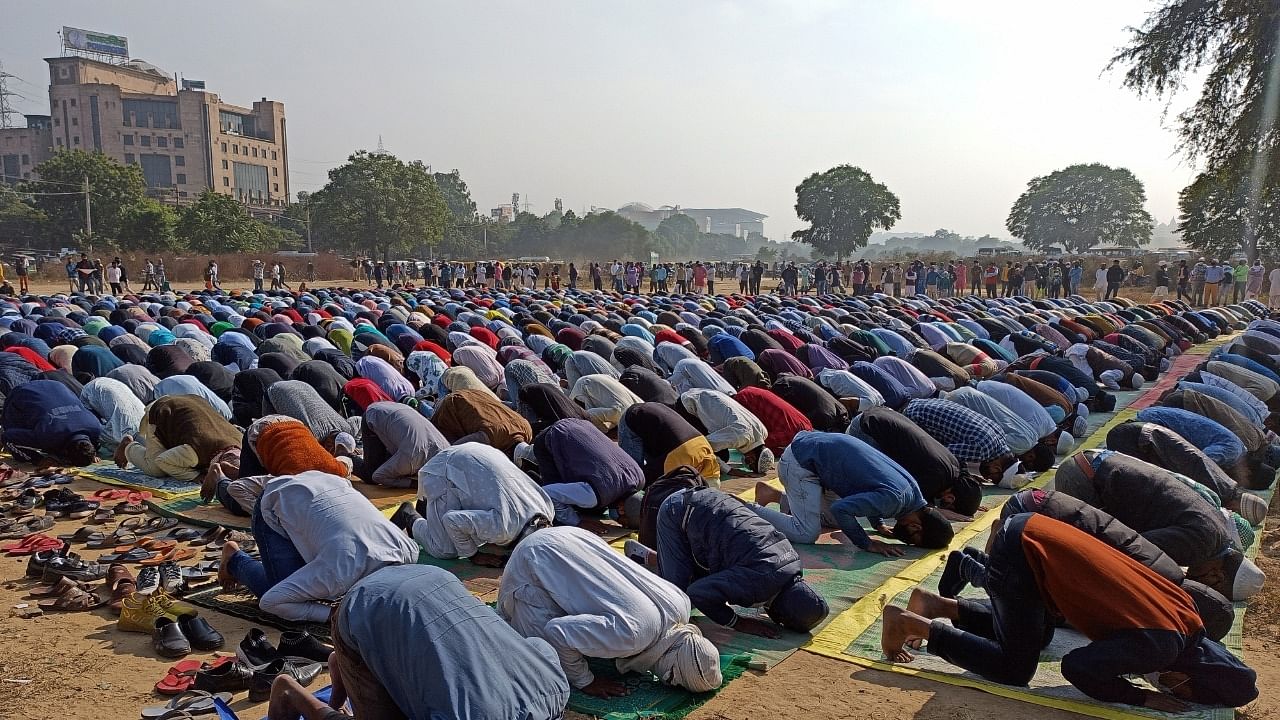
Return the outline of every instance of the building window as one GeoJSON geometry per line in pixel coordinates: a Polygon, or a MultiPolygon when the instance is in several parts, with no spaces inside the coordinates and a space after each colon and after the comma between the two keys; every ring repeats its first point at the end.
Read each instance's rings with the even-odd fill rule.
{"type": "Polygon", "coordinates": [[[141,146],[146,147],[151,147],[151,137],[147,135],[143,135],[139,137],[141,146]]]}
{"type": "Polygon", "coordinates": [[[180,137],[175,137],[173,140],[173,146],[176,148],[181,149],[185,147],[184,139],[180,137]]]}
{"type": "Polygon", "coordinates": [[[168,141],[167,137],[160,136],[156,138],[156,146],[160,148],[166,148],[168,145],[168,141]]]}
{"type": "Polygon", "coordinates": [[[59,126],[61,125],[60,118],[54,117],[53,122],[54,126],[59,126]]]}
{"type": "Polygon", "coordinates": [[[232,154],[239,154],[239,148],[237,144],[232,144],[232,154]]]}
{"type": "Polygon", "coordinates": [[[277,155],[277,151],[273,150],[272,152],[271,150],[271,158],[273,161],[278,159],[277,155]]]}
{"type": "Polygon", "coordinates": [[[252,156],[256,158],[257,156],[258,158],[258,150],[255,146],[253,149],[252,147],[252,156]]]}
{"type": "Polygon", "coordinates": [[[30,164],[30,160],[29,155],[23,154],[25,155],[22,155],[21,163],[24,165],[28,165],[30,164]]]}
{"type": "Polygon", "coordinates": [[[131,133],[123,136],[123,145],[130,146],[134,145],[134,137],[131,133]]]}
{"type": "Polygon", "coordinates": [[[176,176],[176,181],[178,185],[186,184],[187,180],[186,179],[186,175],[182,173],[178,173],[176,176]]]}
{"type": "Polygon", "coordinates": [[[222,169],[224,170],[228,170],[229,168],[229,164],[228,160],[224,159],[222,161],[222,169]]]}
{"type": "Polygon", "coordinates": [[[228,150],[228,148],[227,143],[223,142],[221,144],[221,152],[225,154],[228,150]]]}
{"type": "Polygon", "coordinates": [[[222,183],[224,187],[229,187],[229,178],[224,176],[222,179],[222,183]]]}
{"type": "Polygon", "coordinates": [[[272,167],[273,175],[278,177],[279,173],[279,169],[278,167],[272,167]]]}
{"type": "Polygon", "coordinates": [[[78,126],[78,117],[74,116],[72,116],[71,121],[72,126],[78,126]]]}
{"type": "Polygon", "coordinates": [[[279,193],[279,184],[274,182],[273,187],[273,192],[279,193]]]}
{"type": "Polygon", "coordinates": [[[76,107],[77,103],[77,102],[76,98],[72,98],[71,97],[70,102],[71,107],[76,107]]]}
{"type": "Polygon", "coordinates": [[[185,198],[188,197],[188,192],[184,191],[181,191],[178,193],[179,197],[185,198]]]}
{"type": "Polygon", "coordinates": [[[181,155],[175,155],[174,158],[174,164],[177,166],[185,166],[185,157],[181,155]]]}
{"type": "Polygon", "coordinates": [[[134,154],[130,153],[124,153],[124,160],[125,164],[133,164],[135,160],[134,154]]]}
{"type": "Polygon", "coordinates": [[[73,136],[73,144],[78,146],[79,144],[80,146],[80,140],[79,136],[73,136]]]}
{"type": "Polygon", "coordinates": [[[64,144],[62,138],[56,138],[56,145],[60,147],[64,144]]]}

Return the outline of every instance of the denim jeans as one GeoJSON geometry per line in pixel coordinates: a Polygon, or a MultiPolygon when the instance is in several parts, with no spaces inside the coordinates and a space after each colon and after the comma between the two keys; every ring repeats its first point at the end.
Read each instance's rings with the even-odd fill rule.
{"type": "Polygon", "coordinates": [[[928,643],[930,653],[938,655],[950,662],[994,682],[1011,685],[1027,685],[1036,672],[1041,649],[1052,639],[1054,629],[1023,551],[1021,543],[1022,531],[1030,515],[1018,515],[1007,521],[995,540],[988,560],[986,584],[989,602],[960,599],[958,618],[954,626],[942,621],[932,622],[928,643]]]}
{"type": "Polygon", "coordinates": [[[215,493],[217,499],[222,506],[234,515],[239,516],[244,516],[249,515],[240,506],[238,502],[233,498],[228,489],[233,481],[224,477],[218,483],[215,493]]]}
{"type": "Polygon", "coordinates": [[[291,541],[268,526],[262,516],[259,508],[255,506],[252,518],[252,531],[257,544],[261,560],[256,560],[243,551],[239,551],[228,560],[228,572],[256,596],[260,598],[275,586],[305,565],[305,561],[291,541]]]}

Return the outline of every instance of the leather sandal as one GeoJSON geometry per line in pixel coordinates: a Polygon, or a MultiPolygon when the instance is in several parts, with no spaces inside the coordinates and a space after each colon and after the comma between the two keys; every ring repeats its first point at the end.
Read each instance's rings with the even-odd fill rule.
{"type": "Polygon", "coordinates": [[[103,605],[104,601],[96,595],[79,588],[74,588],[69,590],[64,594],[53,599],[39,602],[37,606],[44,610],[75,611],[81,611],[94,609],[103,605]]]}

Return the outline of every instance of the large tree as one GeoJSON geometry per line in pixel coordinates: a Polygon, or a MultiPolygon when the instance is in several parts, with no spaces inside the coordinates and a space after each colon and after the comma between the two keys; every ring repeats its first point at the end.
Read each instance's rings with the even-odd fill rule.
{"type": "Polygon", "coordinates": [[[111,241],[113,246],[122,250],[146,251],[169,250],[176,249],[179,245],[175,232],[179,216],[173,209],[152,199],[147,199],[128,210],[123,218],[116,237],[111,241]]]}
{"type": "Polygon", "coordinates": [[[430,171],[419,161],[406,163],[388,153],[360,151],[350,156],[347,163],[330,171],[328,184],[310,196],[313,222],[320,221],[348,249],[358,249],[388,260],[393,253],[403,253],[440,243],[450,216],[450,210],[430,171]]]}
{"type": "Polygon", "coordinates": [[[1197,100],[1175,117],[1181,150],[1190,161],[1202,163],[1203,171],[1181,195],[1182,221],[1180,229],[1189,244],[1198,248],[1243,248],[1251,260],[1257,255],[1259,238],[1275,231],[1278,212],[1273,201],[1280,186],[1280,173],[1272,171],[1280,160],[1280,135],[1275,131],[1280,99],[1280,4],[1272,0],[1167,0],[1138,28],[1132,28],[1131,40],[1112,60],[1111,67],[1126,67],[1124,83],[1137,92],[1171,99],[1191,80],[1203,78],[1197,100]]]}
{"type": "Polygon", "coordinates": [[[688,258],[697,254],[696,249],[701,233],[697,223],[694,219],[682,213],[677,213],[661,221],[654,232],[655,242],[655,248],[663,257],[678,258],[688,258]]]}
{"type": "Polygon", "coordinates": [[[65,242],[75,235],[82,237],[85,226],[84,196],[81,191],[87,177],[90,191],[90,205],[94,237],[103,237],[110,241],[116,239],[132,211],[146,200],[146,187],[141,168],[135,165],[122,165],[100,152],[88,152],[77,150],[63,150],[35,167],[39,179],[24,184],[22,189],[33,193],[35,205],[50,219],[51,243],[65,242]]]}
{"type": "Polygon", "coordinates": [[[840,165],[825,172],[812,174],[796,187],[797,200],[795,208],[799,219],[811,223],[809,228],[792,232],[792,239],[811,245],[815,250],[831,256],[842,257],[866,245],[872,233],[879,229],[888,230],[901,218],[899,198],[883,184],[876,182],[870,174],[860,168],[849,165],[840,165]]]}
{"type": "Polygon", "coordinates": [[[1074,165],[1031,180],[1027,188],[1014,204],[1006,221],[1006,228],[1030,249],[1042,251],[1060,243],[1069,253],[1082,253],[1105,241],[1124,247],[1136,247],[1150,241],[1153,219],[1144,207],[1146,198],[1142,183],[1128,170],[1094,163],[1074,165]]]}
{"type": "Polygon", "coordinates": [[[48,226],[48,220],[44,213],[34,207],[27,198],[0,185],[0,242],[17,246],[29,247],[43,240],[48,226]]]}
{"type": "Polygon", "coordinates": [[[243,205],[230,196],[207,190],[199,196],[193,204],[184,207],[176,227],[176,234],[180,242],[190,251],[201,254],[215,254],[245,252],[258,252],[278,249],[284,243],[295,247],[300,240],[297,235],[257,220],[250,216],[243,205]]]}

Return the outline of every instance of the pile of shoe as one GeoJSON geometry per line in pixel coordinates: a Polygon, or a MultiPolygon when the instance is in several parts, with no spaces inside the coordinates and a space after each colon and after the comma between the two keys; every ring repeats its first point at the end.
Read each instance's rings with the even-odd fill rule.
{"type": "Polygon", "coordinates": [[[120,601],[121,609],[117,629],[128,632],[151,633],[153,646],[157,653],[165,657],[182,657],[194,650],[211,651],[222,647],[225,642],[223,636],[199,616],[197,608],[176,599],[162,588],[157,588],[149,594],[131,592],[120,601]]]}
{"type": "Polygon", "coordinates": [[[30,598],[39,598],[38,607],[47,611],[83,611],[99,607],[106,602],[97,594],[95,584],[107,574],[106,566],[87,562],[74,553],[69,553],[69,546],[64,544],[60,549],[37,551],[29,557],[25,575],[39,579],[43,584],[29,591],[30,598]]]}
{"type": "Polygon", "coordinates": [[[301,686],[308,687],[325,668],[333,647],[321,642],[305,631],[285,631],[281,636],[279,647],[273,646],[261,629],[253,627],[237,647],[237,661],[197,671],[194,689],[212,693],[249,691],[250,702],[260,702],[269,698],[271,686],[277,676],[284,674],[294,678],[301,686]]]}

